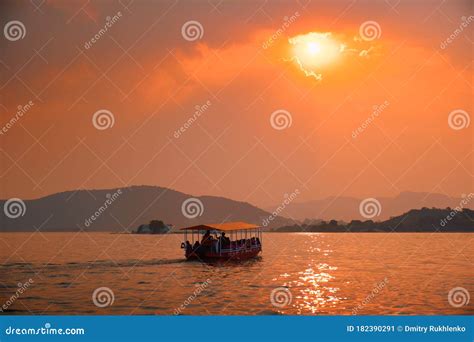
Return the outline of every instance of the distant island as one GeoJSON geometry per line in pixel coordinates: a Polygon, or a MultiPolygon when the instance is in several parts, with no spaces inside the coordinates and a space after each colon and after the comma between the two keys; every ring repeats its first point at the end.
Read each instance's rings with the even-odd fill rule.
{"type": "Polygon", "coordinates": [[[169,232],[172,228],[172,224],[165,224],[163,221],[159,220],[153,220],[148,224],[144,224],[140,225],[134,233],[137,234],[165,234],[169,232]]]}
{"type": "Polygon", "coordinates": [[[313,224],[306,224],[285,226],[272,230],[275,232],[474,232],[474,211],[466,208],[459,210],[448,208],[444,209],[428,208],[414,209],[400,215],[381,222],[353,220],[348,223],[342,223],[332,219],[330,222],[323,221],[313,224]]]}

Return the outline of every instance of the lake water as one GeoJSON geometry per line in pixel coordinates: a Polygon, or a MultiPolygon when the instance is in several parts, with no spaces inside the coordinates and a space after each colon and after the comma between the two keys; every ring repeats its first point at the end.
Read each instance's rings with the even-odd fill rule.
{"type": "Polygon", "coordinates": [[[0,233],[0,306],[7,305],[6,314],[85,314],[236,315],[287,314],[319,315],[336,314],[474,314],[473,297],[469,304],[462,305],[467,295],[474,296],[474,234],[320,233],[264,233],[262,257],[247,262],[212,265],[185,261],[180,246],[182,236],[173,234],[159,236],[98,233],[0,233]],[[448,299],[448,293],[455,288],[463,288],[456,295],[453,307],[448,299]]]}

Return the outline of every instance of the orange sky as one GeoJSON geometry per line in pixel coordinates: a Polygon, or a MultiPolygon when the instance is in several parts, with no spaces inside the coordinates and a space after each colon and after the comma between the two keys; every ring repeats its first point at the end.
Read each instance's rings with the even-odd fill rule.
{"type": "Polygon", "coordinates": [[[13,42],[1,36],[0,75],[0,113],[2,128],[14,117],[18,106],[33,101],[34,105],[13,125],[0,135],[1,197],[35,198],[56,192],[79,188],[105,188],[144,184],[164,186],[195,195],[219,195],[263,206],[281,202],[284,195],[300,189],[299,201],[335,196],[373,197],[395,195],[402,191],[436,192],[456,196],[473,191],[473,125],[457,130],[448,125],[448,115],[455,110],[463,110],[462,118],[469,119],[473,112],[472,68],[474,20],[471,1],[402,1],[397,4],[388,2],[319,1],[279,4],[263,2],[161,2],[135,1],[127,7],[117,1],[48,1],[40,5],[18,1],[2,1],[0,12],[2,27],[14,19],[24,23],[26,36],[13,42]],[[328,34],[335,42],[345,45],[344,53],[312,70],[321,77],[306,76],[297,63],[289,38],[310,33],[328,34]],[[114,126],[102,131],[92,125],[93,113],[103,109],[110,111],[114,118],[114,126]],[[269,119],[276,110],[285,110],[291,117],[291,126],[280,130],[273,128],[269,119]],[[199,22],[203,30],[200,39],[186,40],[182,33],[183,24],[191,20],[199,22]],[[379,36],[369,41],[361,39],[360,26],[367,21],[375,21],[380,27],[379,36]],[[120,16],[88,50],[83,46],[119,11],[120,16]],[[210,103],[198,118],[176,138],[175,132],[191,118],[197,107],[210,103]],[[445,42],[463,23],[469,22],[450,42],[445,42]],[[373,118],[366,127],[354,134],[368,118],[373,118]],[[384,107],[374,116],[374,106],[384,107]]]}

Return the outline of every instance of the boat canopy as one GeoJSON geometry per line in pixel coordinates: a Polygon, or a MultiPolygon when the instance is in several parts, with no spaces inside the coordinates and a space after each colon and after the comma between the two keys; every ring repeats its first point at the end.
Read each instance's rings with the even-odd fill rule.
{"type": "Polygon", "coordinates": [[[199,230],[209,230],[226,231],[230,231],[247,230],[260,228],[260,226],[258,225],[253,224],[244,222],[226,222],[228,223],[214,224],[206,224],[193,226],[189,227],[181,228],[181,230],[192,230],[190,231],[199,230]]]}

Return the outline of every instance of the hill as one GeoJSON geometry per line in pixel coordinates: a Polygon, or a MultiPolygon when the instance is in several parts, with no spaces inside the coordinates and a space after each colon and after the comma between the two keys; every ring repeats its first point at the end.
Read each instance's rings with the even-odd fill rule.
{"type": "MultiPolygon", "coordinates": [[[[0,220],[0,231],[34,231],[38,229],[42,231],[102,231],[125,232],[136,231],[141,224],[146,224],[153,220],[160,220],[167,224],[172,224],[174,230],[181,227],[205,223],[219,223],[229,221],[244,221],[256,224],[261,224],[264,218],[269,217],[269,213],[248,203],[236,201],[221,197],[209,196],[193,196],[166,188],[150,186],[133,186],[121,189],[89,190],[68,191],[51,195],[37,199],[24,201],[25,207],[24,215],[17,218],[9,218],[2,209],[0,220]],[[186,216],[182,209],[183,203],[188,200],[186,208],[186,216]],[[189,200],[193,198],[198,200],[189,200]]],[[[276,227],[290,224],[294,222],[284,218],[276,218],[269,227],[276,227]]],[[[0,200],[0,206],[4,208],[6,200],[0,200]]]]}
{"type": "Polygon", "coordinates": [[[327,222],[323,222],[313,225],[294,225],[277,228],[275,231],[282,232],[474,232],[474,211],[470,209],[465,209],[455,210],[450,208],[442,209],[434,209],[423,208],[421,209],[414,209],[400,215],[381,222],[353,220],[349,223],[345,224],[341,224],[334,220],[327,222]]]}
{"type": "MultiPolygon", "coordinates": [[[[335,220],[342,220],[347,222],[351,220],[363,219],[359,211],[359,205],[363,199],[349,197],[330,197],[322,199],[304,202],[292,202],[286,206],[284,210],[280,212],[282,216],[302,221],[306,219],[335,220]]],[[[431,208],[438,208],[457,207],[463,199],[451,197],[441,194],[417,192],[402,192],[394,197],[376,197],[381,205],[381,209],[380,216],[377,217],[378,220],[385,220],[397,215],[400,215],[412,209],[420,209],[424,207],[431,208]]],[[[466,206],[474,210],[474,201],[470,201],[466,206]]],[[[265,209],[271,211],[278,206],[270,207],[265,209]]]]}

